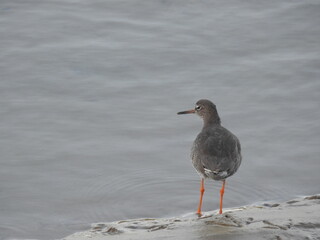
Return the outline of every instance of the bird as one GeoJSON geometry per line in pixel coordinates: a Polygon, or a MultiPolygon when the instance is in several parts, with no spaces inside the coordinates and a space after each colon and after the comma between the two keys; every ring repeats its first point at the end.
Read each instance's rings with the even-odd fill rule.
{"type": "Polygon", "coordinates": [[[192,164],[200,176],[201,179],[200,184],[200,198],[198,208],[196,212],[198,216],[201,216],[202,201],[205,189],[204,187],[205,179],[211,179],[222,182],[222,186],[220,190],[220,203],[219,214],[222,214],[224,190],[225,190],[226,179],[236,173],[242,161],[241,148],[240,142],[234,134],[222,126],[220,118],[215,104],[209,100],[205,99],[197,101],[194,109],[179,112],[176,114],[196,114],[203,119],[203,126],[201,131],[197,136],[192,145],[191,154],[192,164]]]}

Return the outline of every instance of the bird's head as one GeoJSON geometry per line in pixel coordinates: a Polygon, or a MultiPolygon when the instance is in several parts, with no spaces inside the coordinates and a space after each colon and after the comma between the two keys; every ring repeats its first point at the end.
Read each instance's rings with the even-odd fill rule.
{"type": "Polygon", "coordinates": [[[199,116],[204,119],[205,122],[213,122],[220,123],[220,119],[217,110],[216,105],[210,101],[206,99],[202,99],[196,102],[195,108],[190,110],[178,112],[177,114],[186,114],[195,113],[199,116]]]}

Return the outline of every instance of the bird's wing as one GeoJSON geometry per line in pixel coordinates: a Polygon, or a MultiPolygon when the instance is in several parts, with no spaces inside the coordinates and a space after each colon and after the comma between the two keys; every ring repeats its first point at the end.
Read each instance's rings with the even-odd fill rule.
{"type": "Polygon", "coordinates": [[[214,172],[219,173],[219,172],[223,173],[225,171],[229,171],[235,167],[237,157],[240,153],[240,144],[238,140],[232,133],[225,129],[221,128],[207,135],[203,142],[202,147],[201,161],[205,170],[214,172]]]}
{"type": "Polygon", "coordinates": [[[228,157],[236,150],[236,146],[238,142],[238,139],[231,132],[226,129],[222,128],[214,131],[213,134],[208,134],[206,138],[205,137],[203,145],[203,150],[204,154],[207,154],[212,156],[221,157],[228,157]]]}

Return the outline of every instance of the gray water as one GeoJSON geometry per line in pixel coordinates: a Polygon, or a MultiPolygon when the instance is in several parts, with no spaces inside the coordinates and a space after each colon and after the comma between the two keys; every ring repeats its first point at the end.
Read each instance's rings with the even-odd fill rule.
{"type": "MultiPolygon", "coordinates": [[[[127,0],[88,1],[82,0],[53,1],[33,0],[2,0],[0,4],[0,98],[1,108],[0,133],[0,239],[56,239],[86,228],[93,222],[145,217],[167,217],[185,214],[196,210],[199,191],[199,178],[192,166],[189,155],[192,142],[202,126],[201,119],[194,115],[178,116],[176,112],[193,108],[196,101],[202,98],[208,98],[216,103],[223,125],[239,137],[243,150],[243,162],[238,172],[226,182],[225,208],[266,201],[278,201],[320,192],[319,156],[320,130],[319,124],[320,114],[320,1],[251,1],[127,0]]],[[[218,209],[220,182],[207,181],[203,211],[218,209]]]]}

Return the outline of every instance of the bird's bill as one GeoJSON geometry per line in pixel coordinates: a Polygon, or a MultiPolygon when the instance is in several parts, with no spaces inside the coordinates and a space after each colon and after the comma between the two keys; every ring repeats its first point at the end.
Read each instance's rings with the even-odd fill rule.
{"type": "Polygon", "coordinates": [[[191,110],[183,111],[176,113],[180,115],[181,114],[188,114],[195,113],[195,110],[193,109],[191,110]]]}

